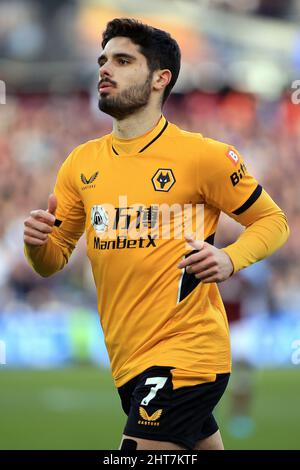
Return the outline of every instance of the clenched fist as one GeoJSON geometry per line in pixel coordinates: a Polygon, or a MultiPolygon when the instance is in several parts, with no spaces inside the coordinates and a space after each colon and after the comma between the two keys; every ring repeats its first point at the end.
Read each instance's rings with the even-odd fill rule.
{"type": "Polygon", "coordinates": [[[179,263],[178,268],[185,268],[186,272],[190,274],[194,274],[196,278],[201,280],[204,283],[221,282],[229,278],[233,271],[233,265],[229,256],[223,251],[204,241],[196,241],[188,235],[185,239],[193,249],[198,251],[197,252],[187,257],[179,263]]]}
{"type": "Polygon", "coordinates": [[[54,194],[50,194],[48,201],[48,208],[46,211],[41,209],[31,211],[30,216],[24,222],[24,242],[29,245],[37,246],[41,246],[47,243],[48,239],[48,235],[52,232],[55,220],[55,214],[57,206],[57,199],[54,194]]]}

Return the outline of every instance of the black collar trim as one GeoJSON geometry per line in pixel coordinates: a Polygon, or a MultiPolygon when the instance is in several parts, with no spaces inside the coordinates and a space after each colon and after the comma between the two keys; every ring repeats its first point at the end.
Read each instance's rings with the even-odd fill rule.
{"type": "MultiPolygon", "coordinates": [[[[166,121],[164,126],[161,131],[160,131],[156,137],[155,137],[147,144],[141,149],[140,149],[138,153],[142,153],[145,150],[151,145],[159,138],[160,138],[162,134],[163,134],[167,127],[169,123],[166,121]]],[[[112,144],[112,149],[115,154],[118,155],[120,154],[116,151],[116,150],[112,144]]]]}

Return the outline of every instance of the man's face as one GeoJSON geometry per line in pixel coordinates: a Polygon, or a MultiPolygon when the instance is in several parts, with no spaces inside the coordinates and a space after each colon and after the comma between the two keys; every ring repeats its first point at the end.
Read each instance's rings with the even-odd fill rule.
{"type": "Polygon", "coordinates": [[[129,38],[123,37],[115,37],[108,42],[98,60],[99,66],[99,81],[98,85],[99,97],[99,109],[119,120],[121,120],[134,113],[148,104],[151,95],[152,87],[152,78],[153,74],[149,72],[146,58],[139,50],[139,46],[133,43],[129,38]]]}

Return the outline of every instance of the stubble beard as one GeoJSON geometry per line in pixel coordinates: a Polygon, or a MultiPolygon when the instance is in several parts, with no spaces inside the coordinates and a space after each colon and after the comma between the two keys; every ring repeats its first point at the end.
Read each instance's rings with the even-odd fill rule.
{"type": "Polygon", "coordinates": [[[152,74],[149,74],[145,83],[141,85],[134,85],[121,92],[116,96],[112,96],[104,93],[99,99],[98,106],[100,110],[118,120],[122,120],[138,111],[147,105],[150,99],[151,91],[152,74]]]}

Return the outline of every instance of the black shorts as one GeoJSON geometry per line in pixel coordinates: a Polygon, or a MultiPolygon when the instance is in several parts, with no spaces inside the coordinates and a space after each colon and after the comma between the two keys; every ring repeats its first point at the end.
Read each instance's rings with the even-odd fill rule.
{"type": "Polygon", "coordinates": [[[123,434],[133,437],[161,441],[167,441],[182,445],[186,448],[193,450],[197,441],[205,438],[213,434],[219,429],[212,412],[222,396],[227,386],[230,374],[217,374],[215,381],[173,389],[171,371],[173,367],[154,366],[146,370],[122,386],[118,390],[124,412],[129,416],[123,434]]]}

